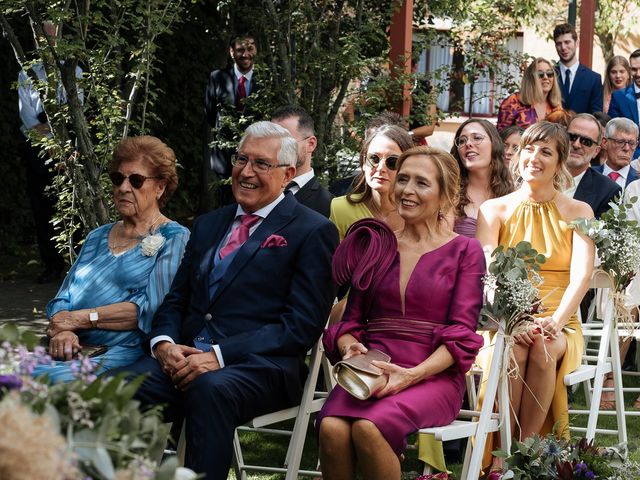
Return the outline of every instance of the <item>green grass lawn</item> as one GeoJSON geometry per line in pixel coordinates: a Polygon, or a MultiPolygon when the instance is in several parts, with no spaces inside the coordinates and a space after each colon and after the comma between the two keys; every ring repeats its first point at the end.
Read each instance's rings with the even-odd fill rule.
{"type": "MultiPolygon", "coordinates": [[[[283,436],[260,434],[249,432],[242,432],[241,439],[246,462],[280,467],[286,454],[288,438],[283,436]]],[[[640,417],[627,417],[627,430],[629,442],[629,458],[640,464],[640,417]]],[[[316,468],[318,446],[314,430],[311,424],[307,436],[302,463],[302,468],[311,470],[316,468]]],[[[422,470],[422,465],[417,459],[417,450],[408,449],[403,464],[403,479],[414,479],[422,470]]],[[[596,434],[596,444],[600,446],[609,446],[617,444],[617,436],[596,434]]],[[[602,428],[616,429],[616,416],[600,416],[598,426],[602,428]]],[[[579,388],[575,395],[573,407],[579,409],[586,409],[582,388],[579,388]]],[[[248,478],[264,480],[275,480],[285,478],[281,474],[252,474],[248,478]]],[[[640,387],[640,377],[624,376],[625,387],[640,387]]],[[[572,425],[581,426],[586,426],[588,416],[576,416],[571,419],[572,425]]],[[[630,409],[635,398],[635,394],[625,394],[626,409],[630,409]]],[[[448,466],[454,473],[455,478],[459,479],[461,465],[454,464],[448,466]]],[[[579,438],[579,434],[574,434],[574,437],[579,438]]],[[[235,478],[233,474],[228,478],[235,478]]],[[[282,426],[291,426],[286,423],[282,426]]]]}

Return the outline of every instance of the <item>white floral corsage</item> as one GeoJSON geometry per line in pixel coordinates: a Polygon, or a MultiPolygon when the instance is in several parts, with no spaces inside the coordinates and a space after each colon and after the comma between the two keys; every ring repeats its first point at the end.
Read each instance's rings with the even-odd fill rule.
{"type": "Polygon", "coordinates": [[[151,256],[155,255],[158,251],[164,244],[166,240],[164,236],[160,233],[156,233],[151,235],[146,236],[140,243],[141,251],[142,255],[147,256],[151,256]]]}

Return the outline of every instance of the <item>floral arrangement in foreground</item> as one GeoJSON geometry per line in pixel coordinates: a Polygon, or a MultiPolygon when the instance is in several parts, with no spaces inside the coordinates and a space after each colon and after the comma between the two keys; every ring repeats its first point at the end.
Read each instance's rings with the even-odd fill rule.
{"type": "Polygon", "coordinates": [[[570,223],[570,227],[576,229],[593,240],[597,248],[597,252],[600,263],[599,267],[611,276],[615,290],[620,293],[627,287],[640,268],[640,226],[637,221],[628,219],[628,212],[636,201],[638,197],[632,197],[627,203],[620,197],[609,204],[611,208],[603,214],[600,220],[594,219],[587,220],[582,218],[577,219],[570,223]]]}
{"type": "Polygon", "coordinates": [[[633,319],[627,305],[625,291],[640,269],[640,226],[636,220],[629,220],[628,214],[638,197],[631,197],[627,203],[621,196],[609,204],[611,208],[601,216],[601,220],[593,219],[588,220],[581,218],[574,220],[569,226],[586,235],[593,240],[597,248],[597,256],[600,263],[598,267],[609,275],[613,288],[612,295],[614,300],[617,322],[624,324],[633,324],[633,319]]]}
{"type": "Polygon", "coordinates": [[[37,346],[38,338],[30,332],[21,332],[13,322],[0,328],[0,447],[0,478],[7,480],[31,478],[99,480],[179,480],[193,479],[197,477],[191,470],[179,468],[175,456],[158,466],[169,432],[169,426],[163,422],[161,409],[155,408],[141,412],[137,401],[133,397],[144,377],[127,382],[122,374],[112,378],[95,377],[93,364],[87,358],[81,358],[74,364],[76,380],[66,383],[51,384],[47,379],[32,379],[31,374],[36,365],[52,363],[43,347],[37,346]]]}
{"type": "Polygon", "coordinates": [[[504,459],[506,471],[503,479],[526,480],[532,479],[541,480],[571,480],[578,479],[627,480],[640,478],[640,465],[629,461],[624,462],[615,448],[609,447],[596,447],[585,439],[581,439],[573,443],[567,440],[559,439],[552,433],[544,437],[535,435],[521,442],[514,441],[510,453],[500,450],[492,452],[493,454],[504,459]]]}
{"type": "Polygon", "coordinates": [[[489,265],[488,274],[482,279],[485,286],[485,299],[478,326],[483,328],[490,322],[499,325],[504,322],[504,333],[510,336],[532,327],[533,315],[542,311],[538,287],[542,284],[542,280],[538,273],[546,258],[540,254],[526,241],[521,241],[514,247],[505,248],[499,245],[492,253],[493,262],[489,265]]]}

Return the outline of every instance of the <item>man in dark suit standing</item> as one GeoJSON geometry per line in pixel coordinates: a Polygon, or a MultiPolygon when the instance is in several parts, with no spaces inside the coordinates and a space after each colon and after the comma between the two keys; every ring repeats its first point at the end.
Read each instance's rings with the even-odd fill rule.
{"type": "Polygon", "coordinates": [[[315,176],[312,166],[312,156],[317,144],[317,140],[314,134],[314,121],[304,108],[296,106],[288,106],[277,109],[272,116],[272,121],[288,130],[298,144],[298,157],[296,167],[296,175],[287,187],[295,196],[297,201],[314,210],[328,218],[330,214],[330,206],[333,195],[323,187],[315,176]]]}
{"type": "Polygon", "coordinates": [[[602,80],[600,75],[578,62],[576,54],[578,46],[577,34],[575,28],[571,25],[566,23],[558,25],[554,28],[553,35],[556,49],[560,60],[556,66],[556,70],[561,88],[563,101],[563,108],[578,113],[592,113],[602,111],[603,105],[603,99],[602,80]]]}
{"type": "MultiPolygon", "coordinates": [[[[246,100],[248,96],[256,93],[259,89],[254,73],[254,59],[257,53],[256,43],[251,35],[244,35],[233,38],[228,46],[233,65],[229,68],[213,70],[210,74],[205,94],[205,112],[208,125],[207,132],[207,145],[213,141],[222,142],[234,142],[234,134],[230,127],[242,113],[246,113],[246,100]]],[[[207,150],[208,154],[204,166],[203,184],[204,188],[201,210],[207,211],[214,207],[214,198],[211,194],[211,184],[219,180],[229,178],[231,171],[231,157],[233,153],[232,148],[217,145],[207,150]]],[[[215,199],[225,204],[232,200],[228,191],[215,199]]]]}
{"type": "Polygon", "coordinates": [[[573,186],[566,190],[565,194],[590,205],[597,219],[610,208],[608,204],[621,192],[621,187],[608,177],[597,172],[590,167],[591,160],[599,153],[602,140],[602,129],[597,119],[590,114],[583,113],[575,116],[567,128],[571,143],[570,154],[566,164],[569,171],[573,178],[573,186]]]}
{"type": "Polygon", "coordinates": [[[638,172],[630,165],[635,150],[638,145],[638,135],[639,129],[637,124],[626,118],[619,117],[611,119],[607,124],[605,130],[605,137],[602,143],[602,148],[606,150],[607,154],[607,159],[605,164],[593,168],[597,171],[607,176],[613,180],[623,189],[630,183],[638,179],[638,172]]]}
{"type": "Polygon", "coordinates": [[[326,322],[335,293],[331,275],[331,259],[338,242],[338,232],[329,220],[300,204],[284,189],[295,175],[297,144],[286,129],[270,122],[258,122],[247,128],[232,162],[232,190],[237,202],[199,217],[196,221],[182,261],[169,293],[155,315],[148,345],[154,358],[148,356],[123,369],[133,373],[149,373],[136,396],[145,405],[167,403],[168,421],[175,412],[183,412],[186,423],[186,466],[213,480],[226,480],[232,457],[232,442],[235,428],[256,416],[292,406],[299,402],[306,375],[305,354],[318,339],[326,322]]]}
{"type": "MultiPolygon", "coordinates": [[[[608,113],[612,118],[621,117],[627,118],[633,121],[636,125],[640,125],[640,49],[636,49],[629,57],[629,61],[633,82],[626,88],[613,92],[608,113]]],[[[634,154],[635,158],[640,154],[640,150],[637,149],[634,154]]]]}

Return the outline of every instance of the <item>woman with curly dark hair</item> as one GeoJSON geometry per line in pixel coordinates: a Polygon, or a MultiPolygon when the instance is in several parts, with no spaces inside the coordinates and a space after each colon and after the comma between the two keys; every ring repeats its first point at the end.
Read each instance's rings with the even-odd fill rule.
{"type": "Polygon", "coordinates": [[[451,153],[458,163],[461,173],[460,197],[455,209],[454,232],[475,238],[476,228],[476,221],[480,205],[487,200],[505,195],[513,191],[513,183],[509,172],[503,160],[504,150],[503,143],[495,126],[487,120],[473,118],[462,123],[456,132],[451,153]]]}

